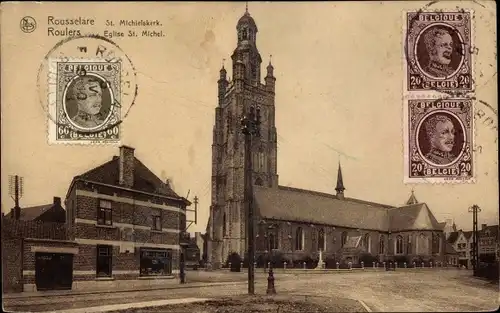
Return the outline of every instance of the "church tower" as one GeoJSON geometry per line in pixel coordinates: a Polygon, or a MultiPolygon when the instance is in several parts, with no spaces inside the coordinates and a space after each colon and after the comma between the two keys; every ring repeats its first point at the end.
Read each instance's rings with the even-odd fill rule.
{"type": "Polygon", "coordinates": [[[227,260],[228,255],[236,251],[243,259],[246,251],[246,218],[247,214],[244,202],[244,157],[245,145],[244,136],[241,130],[241,118],[252,108],[261,113],[260,137],[254,137],[252,141],[251,154],[253,166],[252,180],[254,184],[270,188],[277,188],[278,184],[277,165],[277,134],[275,124],[275,84],[274,69],[270,60],[266,70],[266,75],[263,83],[261,77],[261,67],[262,59],[257,47],[257,26],[247,9],[243,16],[239,20],[236,27],[237,33],[237,45],[231,57],[232,61],[232,81],[228,77],[224,64],[220,72],[218,83],[218,105],[215,110],[215,124],[213,130],[212,159],[212,189],[209,232],[208,259],[214,267],[218,267],[227,260]]]}

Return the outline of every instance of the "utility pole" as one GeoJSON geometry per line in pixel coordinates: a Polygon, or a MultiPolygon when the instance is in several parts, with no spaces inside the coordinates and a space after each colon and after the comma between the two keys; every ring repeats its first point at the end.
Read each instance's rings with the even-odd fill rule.
{"type": "MultiPolygon", "coordinates": [[[[185,276],[186,258],[187,248],[190,242],[190,235],[188,232],[189,227],[194,223],[195,225],[197,222],[197,213],[198,203],[199,198],[195,195],[193,204],[195,205],[194,210],[185,208],[187,217],[187,212],[194,212],[194,220],[190,219],[188,221],[186,217],[186,225],[181,225],[181,231],[179,234],[179,243],[181,247],[180,256],[179,268],[180,272],[180,283],[183,284],[185,283],[185,276]]],[[[186,199],[189,195],[189,190],[186,199]]]]}
{"type": "Polygon", "coordinates": [[[12,218],[17,219],[21,218],[20,217],[20,210],[19,201],[20,199],[23,195],[23,177],[21,177],[17,175],[11,175],[9,178],[9,193],[12,199],[14,200],[15,204],[14,210],[12,213],[12,218]]]}
{"type": "Polygon", "coordinates": [[[467,210],[471,213],[473,213],[473,251],[472,249],[473,255],[472,261],[473,269],[473,274],[476,275],[478,266],[477,267],[479,260],[479,250],[478,229],[478,213],[482,211],[481,210],[478,205],[473,205],[467,210]]]}
{"type": "Polygon", "coordinates": [[[248,115],[244,115],[241,121],[242,132],[245,136],[245,152],[244,156],[245,160],[245,172],[244,201],[247,207],[247,238],[248,260],[247,259],[248,267],[248,294],[254,294],[254,270],[255,248],[253,200],[253,183],[252,178],[253,170],[251,153],[252,147],[252,137],[260,137],[260,110],[255,111],[255,107],[251,107],[248,115]]]}

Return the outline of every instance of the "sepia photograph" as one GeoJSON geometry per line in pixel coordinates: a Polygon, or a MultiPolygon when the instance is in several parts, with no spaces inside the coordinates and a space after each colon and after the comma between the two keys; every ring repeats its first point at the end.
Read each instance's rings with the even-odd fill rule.
{"type": "Polygon", "coordinates": [[[227,313],[274,312],[485,312],[499,309],[499,233],[496,2],[487,0],[463,1],[192,2],[2,2],[1,7],[1,215],[2,305],[5,312],[124,312],[227,313]]]}

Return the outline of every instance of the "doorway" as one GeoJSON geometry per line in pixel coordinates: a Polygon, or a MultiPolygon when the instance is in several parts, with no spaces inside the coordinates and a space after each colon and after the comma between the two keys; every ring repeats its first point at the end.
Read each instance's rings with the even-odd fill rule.
{"type": "Polygon", "coordinates": [[[35,252],[35,281],[37,290],[69,290],[72,288],[73,264],[73,254],[57,253],[35,252]]]}

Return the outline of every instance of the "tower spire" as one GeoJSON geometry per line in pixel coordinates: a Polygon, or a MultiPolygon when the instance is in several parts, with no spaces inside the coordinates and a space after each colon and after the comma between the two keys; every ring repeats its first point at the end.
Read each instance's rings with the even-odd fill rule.
{"type": "Polygon", "coordinates": [[[419,203],[415,196],[413,187],[411,191],[411,195],[410,197],[406,203],[406,205],[411,205],[419,203]]]}
{"type": "Polygon", "coordinates": [[[245,13],[248,14],[248,1],[246,2],[245,13]]]}
{"type": "Polygon", "coordinates": [[[340,161],[339,160],[337,179],[337,184],[335,189],[337,193],[337,198],[342,199],[343,200],[345,187],[344,186],[342,173],[340,161]]]}

